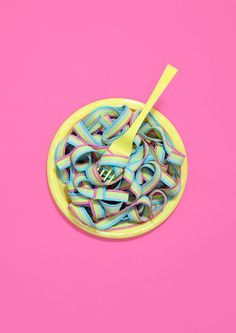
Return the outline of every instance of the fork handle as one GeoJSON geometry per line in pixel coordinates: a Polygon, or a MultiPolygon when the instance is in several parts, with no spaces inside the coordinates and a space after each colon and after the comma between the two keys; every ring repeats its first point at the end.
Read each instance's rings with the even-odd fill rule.
{"type": "Polygon", "coordinates": [[[126,133],[126,138],[133,142],[134,139],[140,127],[148,114],[160,96],[169,84],[176,74],[178,70],[174,67],[172,65],[168,64],[163,72],[161,77],[153,91],[150,96],[147,102],[144,106],[141,112],[132,125],[128,130],[126,133]]]}

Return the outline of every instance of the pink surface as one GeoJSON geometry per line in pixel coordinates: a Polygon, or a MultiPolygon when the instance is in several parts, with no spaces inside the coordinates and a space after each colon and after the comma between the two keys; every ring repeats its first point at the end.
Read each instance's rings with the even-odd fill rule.
{"type": "Polygon", "coordinates": [[[235,1],[225,0],[133,1],[129,0],[71,1],[16,1],[9,0],[0,2],[0,33],[1,149],[1,173],[0,276],[0,333],[67,332],[182,332],[236,332],[235,312],[236,288],[235,252],[236,248],[235,187],[235,106],[235,1]],[[58,126],[74,110],[97,99],[111,97],[126,97],[145,101],[165,65],[169,62],[179,68],[180,72],[171,86],[156,105],[178,128],[187,147],[189,160],[189,176],[187,188],[181,204],[167,222],[153,232],[133,240],[115,241],[96,239],[73,228],[60,214],[51,199],[46,180],[46,160],[50,142],[58,126]]]}

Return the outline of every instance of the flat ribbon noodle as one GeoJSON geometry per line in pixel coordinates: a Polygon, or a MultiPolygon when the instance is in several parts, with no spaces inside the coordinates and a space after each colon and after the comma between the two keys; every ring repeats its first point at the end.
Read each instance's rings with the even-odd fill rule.
{"type": "Polygon", "coordinates": [[[59,143],[55,152],[55,161],[58,174],[61,181],[66,184],[70,199],[69,208],[79,221],[100,230],[128,228],[132,227],[139,223],[145,223],[160,213],[168,201],[177,195],[181,188],[181,166],[185,156],[176,150],[171,139],[153,115],[149,113],[134,140],[132,153],[129,159],[124,156],[115,156],[109,152],[109,147],[117,138],[125,133],[139,114],[140,110],[133,112],[125,105],[120,107],[106,106],[97,108],[86,117],[75,124],[69,135],[59,143]],[[109,179],[104,183],[97,170],[99,166],[108,170],[112,167],[115,174],[114,179],[109,184],[109,179]]]}

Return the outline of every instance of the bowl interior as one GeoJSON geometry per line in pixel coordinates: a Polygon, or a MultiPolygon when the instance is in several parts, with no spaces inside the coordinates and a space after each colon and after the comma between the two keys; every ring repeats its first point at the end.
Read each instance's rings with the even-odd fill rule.
{"type": "Polygon", "coordinates": [[[171,122],[162,114],[156,109],[152,109],[151,113],[161,124],[173,141],[176,148],[180,151],[185,154],[186,157],[183,163],[181,173],[182,185],[181,190],[177,196],[170,201],[168,201],[163,211],[155,218],[143,224],[135,224],[131,227],[124,226],[124,228],[120,229],[113,228],[106,231],[100,231],[79,222],[70,211],[68,207],[69,199],[67,194],[66,187],[59,179],[56,170],[54,159],[55,150],[59,142],[67,136],[76,122],[77,122],[86,116],[96,108],[104,105],[121,106],[125,104],[135,111],[143,107],[144,103],[130,99],[120,98],[113,98],[109,99],[104,99],[88,104],[71,114],[62,124],[57,131],[51,143],[48,156],[47,167],[47,174],[50,191],[55,202],[63,214],[75,225],[87,232],[97,236],[108,238],[128,238],[137,236],[145,233],[153,229],[163,223],[174,210],[178,204],[183,194],[187,178],[187,159],[185,147],[179,134],[171,122]]]}

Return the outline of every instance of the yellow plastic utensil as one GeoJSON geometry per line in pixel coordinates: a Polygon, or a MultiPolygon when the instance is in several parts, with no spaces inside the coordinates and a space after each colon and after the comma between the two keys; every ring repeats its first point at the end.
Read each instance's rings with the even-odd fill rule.
{"type": "MultiPolygon", "coordinates": [[[[178,71],[176,68],[169,64],[168,64],[165,69],[148,100],[144,106],[141,112],[132,125],[125,133],[125,134],[114,141],[109,148],[109,153],[116,155],[121,155],[129,157],[131,155],[133,143],[135,137],[140,127],[156,102],[172,80],[178,71]]],[[[109,183],[114,179],[114,173],[112,176],[112,167],[107,173],[107,170],[102,168],[103,167],[98,167],[98,172],[100,173],[100,177],[104,175],[103,179],[104,183],[109,177],[109,183]]]]}

